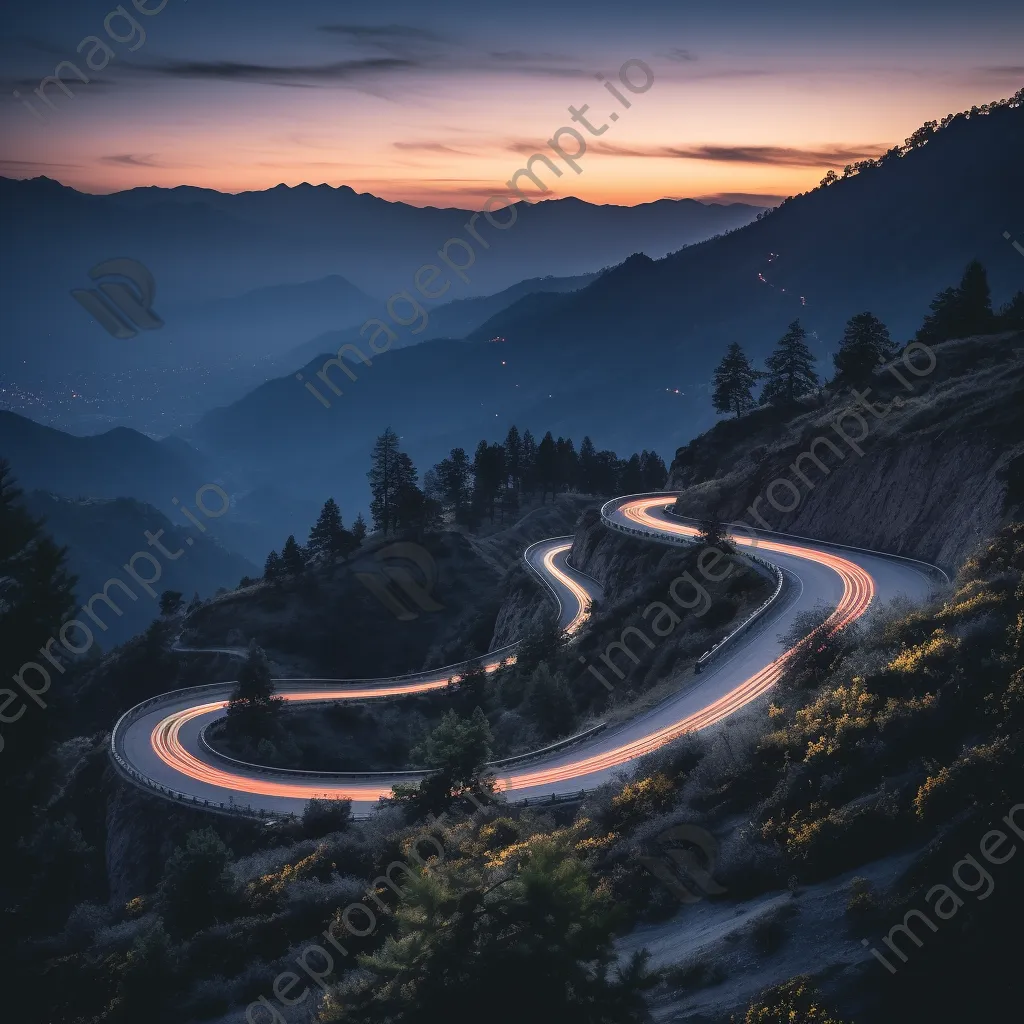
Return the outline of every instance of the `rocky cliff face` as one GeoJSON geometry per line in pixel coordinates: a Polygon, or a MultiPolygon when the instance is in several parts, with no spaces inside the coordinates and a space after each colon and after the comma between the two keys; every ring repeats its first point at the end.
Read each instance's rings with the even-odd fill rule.
{"type": "Polygon", "coordinates": [[[668,489],[680,491],[679,511],[700,517],[717,508],[722,519],[907,555],[956,570],[981,539],[994,533],[1024,498],[1024,334],[1012,334],[954,341],[934,346],[934,368],[923,349],[910,354],[918,376],[897,360],[896,368],[910,387],[904,386],[891,371],[882,370],[860,401],[847,389],[837,395],[824,391],[790,415],[773,408],[759,409],[740,420],[725,421],[678,451],[670,470],[668,489]]]}

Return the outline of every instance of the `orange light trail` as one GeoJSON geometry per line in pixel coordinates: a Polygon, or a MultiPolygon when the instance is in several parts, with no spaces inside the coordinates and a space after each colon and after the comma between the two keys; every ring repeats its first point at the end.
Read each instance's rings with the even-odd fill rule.
{"type": "MultiPolygon", "coordinates": [[[[777,680],[787,659],[793,655],[799,644],[706,707],[667,726],[602,753],[551,768],[513,774],[497,779],[498,789],[513,791],[565,781],[623,765],[687,733],[714,725],[763,695],[777,680]]],[[[310,782],[283,782],[245,776],[206,764],[187,751],[178,736],[182,727],[194,718],[223,709],[228,702],[220,700],[169,714],[154,727],[150,739],[154,752],[168,766],[192,779],[238,792],[306,800],[314,796],[372,802],[391,793],[391,785],[369,782],[352,782],[340,786],[310,782]]],[[[791,543],[757,540],[759,548],[805,559],[831,568],[843,582],[843,596],[823,627],[832,633],[863,615],[875,594],[874,580],[863,568],[840,556],[791,543]]],[[[398,685],[353,687],[346,689],[308,691],[280,694],[288,701],[340,700],[417,693],[446,687],[447,677],[398,685]]],[[[697,528],[653,518],[649,510],[666,504],[666,498],[641,498],[620,507],[623,514],[638,525],[682,536],[697,536],[697,528]]],[[[579,603],[579,611],[564,632],[575,633],[590,614],[590,598],[586,591],[553,563],[555,558],[570,547],[568,543],[551,549],[543,559],[544,568],[570,590],[579,603]]],[[[756,546],[750,538],[732,537],[732,542],[742,547],[756,546]]],[[[496,670],[500,660],[484,666],[488,672],[496,670]]]]}

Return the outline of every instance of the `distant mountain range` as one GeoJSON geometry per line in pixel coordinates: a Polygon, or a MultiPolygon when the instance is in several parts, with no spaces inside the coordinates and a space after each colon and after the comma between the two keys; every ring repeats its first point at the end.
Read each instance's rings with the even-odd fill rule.
{"type": "MultiPolygon", "coordinates": [[[[479,328],[505,309],[529,295],[536,294],[558,294],[581,289],[597,278],[597,273],[564,278],[548,277],[525,280],[494,295],[457,300],[437,306],[421,303],[427,311],[426,323],[419,335],[414,336],[405,331],[394,344],[396,348],[439,338],[462,338],[479,328]]],[[[315,337],[290,351],[283,360],[285,371],[326,351],[336,351],[348,342],[365,346],[365,336],[360,335],[361,324],[341,331],[331,331],[315,337]]],[[[380,315],[379,307],[372,315],[380,315]]]]}
{"type": "MultiPolygon", "coordinates": [[[[0,322],[6,341],[0,356],[0,370],[41,366],[127,369],[158,364],[172,367],[194,354],[211,364],[249,350],[281,354],[330,328],[345,328],[371,314],[365,298],[374,296],[381,316],[387,296],[412,287],[414,274],[423,264],[438,261],[437,253],[451,237],[464,236],[472,211],[414,207],[355,192],[350,188],[307,184],[232,195],[201,188],[139,188],[109,195],[88,195],[43,177],[28,180],[0,179],[0,219],[5,231],[0,278],[0,322]],[[113,341],[70,296],[70,289],[90,287],[89,269],[116,256],[138,260],[151,271],[157,288],[153,308],[167,326],[126,341],[113,341]],[[327,313],[339,312],[340,321],[324,321],[327,313]]],[[[444,301],[496,293],[529,278],[589,274],[640,250],[657,256],[751,221],[761,208],[740,204],[706,205],[693,200],[665,200],[633,207],[597,206],[571,198],[519,205],[516,226],[502,232],[478,217],[477,230],[489,232],[466,283],[456,278],[444,301]]]]}
{"type": "MultiPolygon", "coordinates": [[[[653,447],[666,455],[714,422],[706,384],[727,343],[738,340],[753,357],[764,357],[792,320],[801,317],[826,377],[846,319],[868,308],[887,322],[895,339],[906,340],[920,323],[935,292],[957,282],[967,261],[979,257],[989,270],[996,303],[1004,302],[1024,279],[1024,262],[1002,233],[1024,238],[1024,201],[1019,184],[1024,148],[1024,108],[1005,106],[984,114],[960,115],[924,143],[789,201],[753,224],[657,260],[636,254],[576,292],[524,296],[479,327],[464,341],[437,340],[371,357],[372,365],[353,364],[354,382],[328,368],[342,397],[319,385],[332,404],[326,408],[291,376],[268,382],[238,402],[207,414],[192,435],[195,444],[221,456],[247,475],[289,486],[292,493],[333,493],[347,504],[365,507],[367,495],[362,479],[373,437],[390,423],[422,471],[451,447],[502,436],[510,423],[580,439],[589,432],[598,446],[628,451],[653,447]]],[[[317,382],[326,354],[300,368],[307,381],[317,382]]]]}
{"type": "MultiPolygon", "coordinates": [[[[272,483],[255,490],[230,464],[221,465],[176,437],[157,441],[128,428],[117,428],[95,436],[77,437],[10,412],[0,411],[0,457],[9,460],[18,485],[26,492],[34,490],[56,494],[77,501],[128,498],[138,503],[132,514],[140,523],[146,510],[159,518],[166,516],[199,540],[203,532],[191,525],[181,509],[188,509],[222,545],[261,566],[270,549],[281,545],[288,532],[295,528],[303,539],[324,501],[293,495],[272,483]],[[207,519],[196,508],[196,492],[208,483],[215,483],[230,495],[231,507],[223,516],[207,519]]],[[[158,530],[159,526],[143,526],[121,540],[125,559],[136,549],[144,528],[158,530]]],[[[216,495],[206,499],[212,509],[220,508],[216,495]]]]}
{"type": "MultiPolygon", "coordinates": [[[[24,503],[32,514],[44,520],[44,529],[59,545],[68,547],[68,567],[78,578],[75,595],[81,604],[102,590],[106,581],[115,576],[130,584],[123,567],[136,550],[149,550],[144,533],[164,531],[159,541],[171,552],[183,551],[175,560],[161,559],[161,578],[152,587],[158,594],[166,590],[180,590],[188,601],[197,590],[202,598],[211,596],[221,586],[233,589],[243,576],[260,573],[256,566],[190,529],[175,526],[155,508],[128,498],[74,500],[35,490],[24,495],[24,503]]],[[[95,637],[103,649],[109,649],[145,629],[160,614],[157,602],[139,587],[134,602],[116,587],[112,592],[123,615],[105,614],[103,619],[108,629],[95,637]]]]}

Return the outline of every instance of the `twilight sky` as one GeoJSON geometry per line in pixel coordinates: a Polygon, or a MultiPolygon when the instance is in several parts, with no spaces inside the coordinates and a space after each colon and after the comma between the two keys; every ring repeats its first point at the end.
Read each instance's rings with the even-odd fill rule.
{"type": "Polygon", "coordinates": [[[199,185],[230,192],[304,182],[338,184],[421,205],[476,207],[493,194],[561,125],[572,125],[567,107],[589,104],[595,126],[621,114],[579,162],[582,172],[551,181],[552,193],[603,203],[635,204],[666,196],[757,200],[786,196],[815,185],[826,170],[885,151],[927,120],[1011,94],[1024,85],[1024,6],[1005,1],[861,0],[856,4],[732,2],[521,0],[513,5],[466,2],[360,4],[328,0],[134,0],[122,4],[146,36],[119,14],[103,29],[114,0],[37,0],[5,11],[0,57],[8,102],[0,106],[0,174],[15,178],[45,174],[84,191],[107,192],[139,185],[199,185]],[[617,80],[619,66],[631,57],[645,61],[654,72],[654,85],[624,110],[594,76],[617,80]],[[52,110],[33,92],[63,59],[71,61],[91,80],[83,84],[67,66],[63,76],[75,98],[48,87],[52,110]],[[102,38],[114,57],[92,41],[77,49],[87,35],[102,38]],[[22,103],[47,116],[42,124],[22,103]]]}

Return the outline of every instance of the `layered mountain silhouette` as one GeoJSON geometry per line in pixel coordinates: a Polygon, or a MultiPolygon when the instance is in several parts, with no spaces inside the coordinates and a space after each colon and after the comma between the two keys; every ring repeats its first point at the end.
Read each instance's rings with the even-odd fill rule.
{"type": "Polygon", "coordinates": [[[598,446],[629,451],[660,444],[670,452],[713,422],[706,382],[728,343],[738,341],[756,359],[766,355],[793,319],[801,317],[826,377],[846,319],[868,308],[887,322],[895,340],[906,341],[921,321],[935,292],[958,281],[966,262],[977,257],[988,267],[996,304],[1007,300],[1024,278],[1024,263],[1002,233],[1024,237],[1024,201],[1018,184],[1024,149],[1024,108],[1007,106],[958,117],[924,142],[787,202],[755,223],[657,260],[638,253],[573,293],[524,296],[460,341],[436,340],[350,364],[353,381],[333,366],[327,371],[341,397],[317,379],[327,353],[299,369],[332,403],[328,409],[291,376],[268,382],[238,402],[208,414],[194,431],[194,440],[256,476],[288,481],[297,491],[352,488],[338,499],[366,503],[360,480],[372,438],[390,423],[418,465],[427,466],[468,437],[500,438],[510,424],[580,438],[589,432],[598,446]]]}
{"type": "MultiPolygon", "coordinates": [[[[0,358],[0,369],[36,365],[127,367],[162,362],[170,367],[197,350],[207,359],[241,351],[239,333],[246,329],[224,318],[237,304],[249,319],[275,297],[273,292],[217,304],[216,300],[278,286],[305,286],[315,293],[323,287],[307,283],[340,276],[361,292],[382,298],[412,287],[414,273],[454,236],[464,236],[472,211],[416,207],[325,185],[278,186],[265,191],[230,194],[186,186],[170,189],[151,187],[100,196],[81,193],[45,177],[28,180],[0,179],[0,212],[6,236],[1,276],[6,344],[0,358]],[[138,260],[150,270],[157,286],[154,308],[167,327],[141,335],[132,345],[114,344],[69,295],[70,289],[90,287],[89,269],[116,256],[138,260]],[[195,316],[211,301],[201,338],[177,338],[196,325],[195,316]]],[[[761,208],[742,204],[707,205],[691,200],[665,200],[634,207],[597,206],[571,198],[518,205],[518,222],[506,232],[484,225],[491,236],[466,281],[456,281],[444,301],[495,293],[528,278],[586,274],[618,262],[635,249],[659,255],[750,221],[761,208]]],[[[257,349],[273,344],[279,355],[331,327],[343,328],[369,315],[355,294],[349,296],[357,314],[330,325],[291,315],[284,333],[264,324],[257,349]]],[[[278,292],[284,309],[296,296],[278,292]]]]}
{"type": "MultiPolygon", "coordinates": [[[[176,559],[160,558],[161,576],[152,587],[158,594],[165,590],[178,590],[189,600],[197,591],[202,598],[211,597],[219,587],[233,589],[244,575],[259,575],[256,566],[193,530],[177,526],[152,506],[127,498],[74,500],[35,490],[24,495],[25,505],[34,516],[43,520],[45,530],[59,545],[67,547],[69,569],[78,579],[75,596],[83,604],[113,576],[132,584],[123,567],[135,550],[149,551],[144,532],[159,536],[162,544],[173,553],[181,552],[176,559]]],[[[158,602],[139,587],[133,590],[135,601],[117,587],[112,593],[121,616],[100,605],[107,631],[97,631],[97,641],[106,651],[145,629],[159,614],[158,602]]]]}

